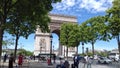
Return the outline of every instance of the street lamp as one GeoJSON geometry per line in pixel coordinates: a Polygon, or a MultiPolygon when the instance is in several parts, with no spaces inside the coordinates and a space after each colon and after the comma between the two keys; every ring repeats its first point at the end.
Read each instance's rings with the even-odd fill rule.
{"type": "Polygon", "coordinates": [[[51,61],[52,53],[52,40],[53,36],[51,34],[50,37],[50,41],[51,45],[50,46],[50,65],[52,65],[51,61]]]}
{"type": "Polygon", "coordinates": [[[54,46],[53,44],[53,49],[52,47],[53,51],[52,51],[54,55],[54,46]]]}

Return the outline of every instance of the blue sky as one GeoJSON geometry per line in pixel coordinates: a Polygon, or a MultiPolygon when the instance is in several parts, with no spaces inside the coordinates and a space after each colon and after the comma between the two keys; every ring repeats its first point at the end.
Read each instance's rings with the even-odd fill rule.
{"type": "MultiPolygon", "coordinates": [[[[96,16],[101,15],[105,15],[105,13],[106,9],[110,8],[112,5],[112,1],[114,0],[62,0],[60,3],[52,4],[53,6],[53,10],[49,13],[62,14],[67,15],[71,15],[76,16],[78,20],[78,24],[80,24],[90,18],[96,16]]],[[[98,41],[95,44],[95,49],[100,50],[104,49],[109,50],[113,50],[111,49],[117,48],[117,41],[114,39],[108,42],[98,41]]],[[[23,38],[20,38],[19,43],[20,44],[18,48],[20,48],[22,44],[22,47],[31,51],[35,50],[34,49],[34,34],[32,34],[32,36],[31,34],[27,40],[23,38]]],[[[54,49],[57,49],[58,47],[58,36],[55,34],[53,34],[53,41],[54,49]]],[[[90,50],[91,48],[91,44],[85,44],[85,49],[87,46],[90,50]]],[[[79,46],[79,53],[81,53],[81,46],[79,46]]]]}

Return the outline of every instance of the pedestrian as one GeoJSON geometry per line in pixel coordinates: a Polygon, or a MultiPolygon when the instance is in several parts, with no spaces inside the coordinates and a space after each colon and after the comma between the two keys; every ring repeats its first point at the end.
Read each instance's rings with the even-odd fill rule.
{"type": "Polygon", "coordinates": [[[75,55],[73,59],[74,63],[73,67],[75,68],[79,68],[79,56],[77,55],[75,55]]]}
{"type": "Polygon", "coordinates": [[[8,68],[13,68],[13,64],[14,60],[13,54],[10,54],[9,61],[9,63],[8,68]]]}
{"type": "Polygon", "coordinates": [[[56,63],[56,55],[55,54],[53,55],[54,63],[56,63]]]}
{"type": "Polygon", "coordinates": [[[87,64],[87,60],[88,56],[86,54],[83,59],[83,64],[84,62],[83,68],[85,68],[87,64]]]}
{"type": "Polygon", "coordinates": [[[42,61],[41,60],[41,56],[38,57],[38,62],[42,61]]]}
{"type": "Polygon", "coordinates": [[[32,54],[30,57],[31,61],[33,58],[32,54]]]}
{"type": "Polygon", "coordinates": [[[19,68],[22,68],[23,60],[23,55],[20,53],[18,57],[18,62],[19,68]]]}
{"type": "Polygon", "coordinates": [[[60,58],[59,56],[60,64],[64,63],[62,61],[62,60],[61,56],[60,58]]]}
{"type": "Polygon", "coordinates": [[[4,56],[3,62],[6,62],[8,56],[7,55],[6,53],[4,56]]]}
{"type": "Polygon", "coordinates": [[[87,68],[91,68],[92,58],[91,60],[90,55],[88,55],[87,60],[87,68]]]}
{"type": "Polygon", "coordinates": [[[62,59],[63,58],[59,57],[59,64],[56,65],[56,68],[65,68],[63,61],[62,63],[62,59]]]}
{"type": "Polygon", "coordinates": [[[64,66],[65,68],[69,68],[69,64],[70,65],[68,61],[66,60],[65,59],[64,66]]]}
{"type": "Polygon", "coordinates": [[[35,59],[35,55],[33,55],[34,61],[35,59]]]}

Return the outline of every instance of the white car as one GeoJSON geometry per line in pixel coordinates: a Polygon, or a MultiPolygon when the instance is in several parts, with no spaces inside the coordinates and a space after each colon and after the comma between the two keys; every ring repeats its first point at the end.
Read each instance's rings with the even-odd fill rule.
{"type": "Polygon", "coordinates": [[[113,60],[114,61],[119,61],[119,55],[115,53],[111,53],[109,56],[109,58],[113,60]]]}
{"type": "Polygon", "coordinates": [[[98,63],[112,63],[112,60],[109,59],[105,57],[101,57],[98,59],[98,63]]]}

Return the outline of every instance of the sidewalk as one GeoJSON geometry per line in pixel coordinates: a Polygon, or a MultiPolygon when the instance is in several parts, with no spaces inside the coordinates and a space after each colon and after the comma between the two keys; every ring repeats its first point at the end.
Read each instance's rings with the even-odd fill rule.
{"type": "MultiPolygon", "coordinates": [[[[56,63],[53,63],[53,65],[52,66],[50,66],[46,62],[40,62],[39,64],[38,62],[33,62],[33,63],[30,63],[30,68],[56,68],[56,65],[59,64],[59,60],[56,61],[56,63]],[[36,65],[36,66],[32,66],[32,65],[36,65]],[[31,66],[32,66],[32,67],[31,66]]],[[[113,68],[105,65],[98,65],[98,64],[93,64],[91,65],[91,68],[113,68]]],[[[84,64],[83,63],[79,63],[79,68],[83,68],[84,64]]],[[[72,61],[69,61],[70,64],[70,67],[69,68],[71,68],[71,64],[74,63],[72,61]]],[[[85,68],[87,68],[87,66],[85,68]]]]}

